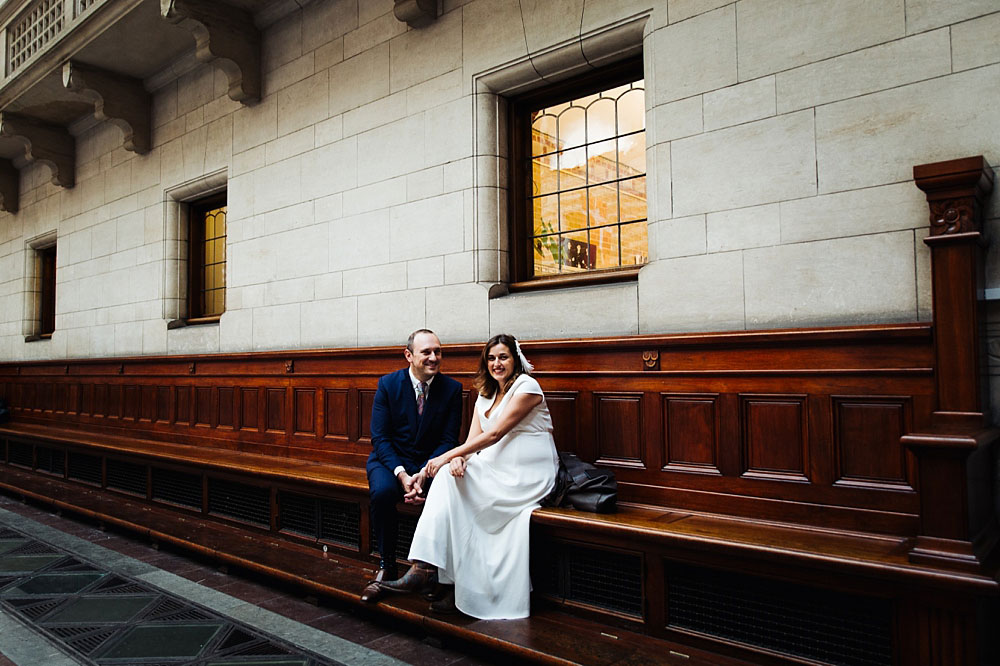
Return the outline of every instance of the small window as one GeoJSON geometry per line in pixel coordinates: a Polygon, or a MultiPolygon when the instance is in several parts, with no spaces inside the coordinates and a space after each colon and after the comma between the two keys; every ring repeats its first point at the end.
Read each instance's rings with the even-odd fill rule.
{"type": "Polygon", "coordinates": [[[26,284],[24,309],[25,315],[23,329],[26,343],[50,338],[55,331],[57,254],[56,233],[53,231],[28,241],[25,246],[26,284]]]}
{"type": "Polygon", "coordinates": [[[187,323],[199,323],[217,320],[225,310],[226,270],[226,222],[227,212],[225,193],[190,204],[189,261],[189,298],[187,323]]]}
{"type": "Polygon", "coordinates": [[[55,330],[56,254],[56,245],[37,250],[39,264],[40,290],[40,297],[39,306],[40,320],[38,333],[40,337],[50,337],[55,330]]]}
{"type": "Polygon", "coordinates": [[[637,60],[589,74],[584,78],[513,101],[512,110],[512,254],[513,282],[587,282],[633,278],[649,256],[647,239],[645,107],[641,62],[637,60]]]}

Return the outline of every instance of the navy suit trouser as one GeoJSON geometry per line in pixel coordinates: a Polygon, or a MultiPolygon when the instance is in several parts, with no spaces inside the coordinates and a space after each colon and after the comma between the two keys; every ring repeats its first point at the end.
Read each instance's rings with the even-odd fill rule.
{"type": "Polygon", "coordinates": [[[378,461],[372,461],[367,465],[372,523],[382,564],[392,571],[396,565],[396,551],[398,524],[397,504],[403,499],[402,486],[390,470],[378,461]]]}

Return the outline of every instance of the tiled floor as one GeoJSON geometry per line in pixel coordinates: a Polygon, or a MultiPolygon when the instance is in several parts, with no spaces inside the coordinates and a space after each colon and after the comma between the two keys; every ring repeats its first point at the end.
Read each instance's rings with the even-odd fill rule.
{"type": "MultiPolygon", "coordinates": [[[[239,572],[219,570],[209,562],[193,559],[180,552],[157,550],[130,534],[99,530],[95,525],[71,516],[58,516],[36,506],[21,503],[0,493],[0,510],[35,521],[92,544],[106,548],[156,568],[246,603],[243,608],[261,608],[370,650],[373,658],[376,654],[387,655],[408,664],[460,666],[509,662],[501,658],[494,659],[487,655],[471,655],[466,646],[440,646],[438,641],[420,636],[390,625],[375,615],[362,617],[352,608],[310,603],[299,596],[296,591],[275,581],[243,575],[239,572]]],[[[5,638],[0,634],[0,666],[22,666],[23,658],[16,662],[8,658],[12,649],[5,650],[5,638]]],[[[338,659],[336,654],[324,655],[320,655],[338,659]]],[[[289,636],[280,636],[287,641],[289,636]]]]}

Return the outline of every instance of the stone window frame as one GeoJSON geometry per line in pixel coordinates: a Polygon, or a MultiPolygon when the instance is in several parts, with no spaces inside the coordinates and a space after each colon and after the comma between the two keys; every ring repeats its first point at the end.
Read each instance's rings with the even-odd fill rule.
{"type": "Polygon", "coordinates": [[[532,269],[532,220],[527,204],[527,195],[523,188],[529,178],[525,164],[528,158],[524,151],[529,140],[529,116],[532,111],[614,88],[643,78],[641,58],[634,57],[583,74],[579,76],[544,87],[535,92],[510,100],[509,127],[510,167],[509,234],[510,238],[511,290],[548,288],[561,286],[602,283],[635,280],[642,265],[627,265],[552,276],[534,276],[532,269]]]}
{"type": "Polygon", "coordinates": [[[218,324],[221,316],[190,318],[190,248],[189,244],[191,204],[219,195],[228,191],[228,168],[223,168],[216,171],[169,188],[164,191],[164,234],[163,317],[167,322],[167,328],[172,329],[199,324],[218,324]]]}
{"type": "MultiPolygon", "coordinates": [[[[476,249],[476,280],[481,283],[493,283],[488,293],[492,299],[512,292],[583,285],[636,279],[639,270],[621,270],[603,274],[587,274],[523,281],[514,273],[511,255],[513,220],[509,182],[510,176],[511,139],[509,130],[512,99],[627,60],[641,58],[646,82],[646,106],[648,115],[652,97],[651,36],[652,24],[649,13],[641,13],[542,50],[473,76],[474,106],[475,169],[473,186],[475,205],[474,245],[476,249]]],[[[651,191],[655,178],[655,160],[647,158],[647,191],[651,191]]],[[[652,197],[648,201],[648,220],[653,221],[652,197]]],[[[647,155],[650,150],[650,138],[647,134],[647,155]]],[[[649,261],[654,259],[651,246],[649,261]]]]}
{"type": "Polygon", "coordinates": [[[25,342],[33,342],[50,339],[55,329],[55,316],[57,273],[57,252],[53,252],[53,270],[50,276],[44,275],[44,255],[50,250],[56,250],[58,237],[57,231],[53,230],[31,238],[25,242],[25,271],[24,314],[22,330],[25,337],[25,342]],[[50,302],[51,313],[43,301],[45,291],[50,293],[50,302]],[[42,320],[51,318],[51,331],[42,320]],[[47,290],[44,283],[46,279],[52,281],[47,290]]]}

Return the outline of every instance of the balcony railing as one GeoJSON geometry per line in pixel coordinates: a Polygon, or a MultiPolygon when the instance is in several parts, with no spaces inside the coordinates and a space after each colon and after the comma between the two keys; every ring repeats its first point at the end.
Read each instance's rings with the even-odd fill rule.
{"type": "Polygon", "coordinates": [[[5,75],[10,77],[69,30],[77,20],[83,17],[90,9],[107,0],[32,0],[3,27],[6,44],[5,55],[5,75]]]}

